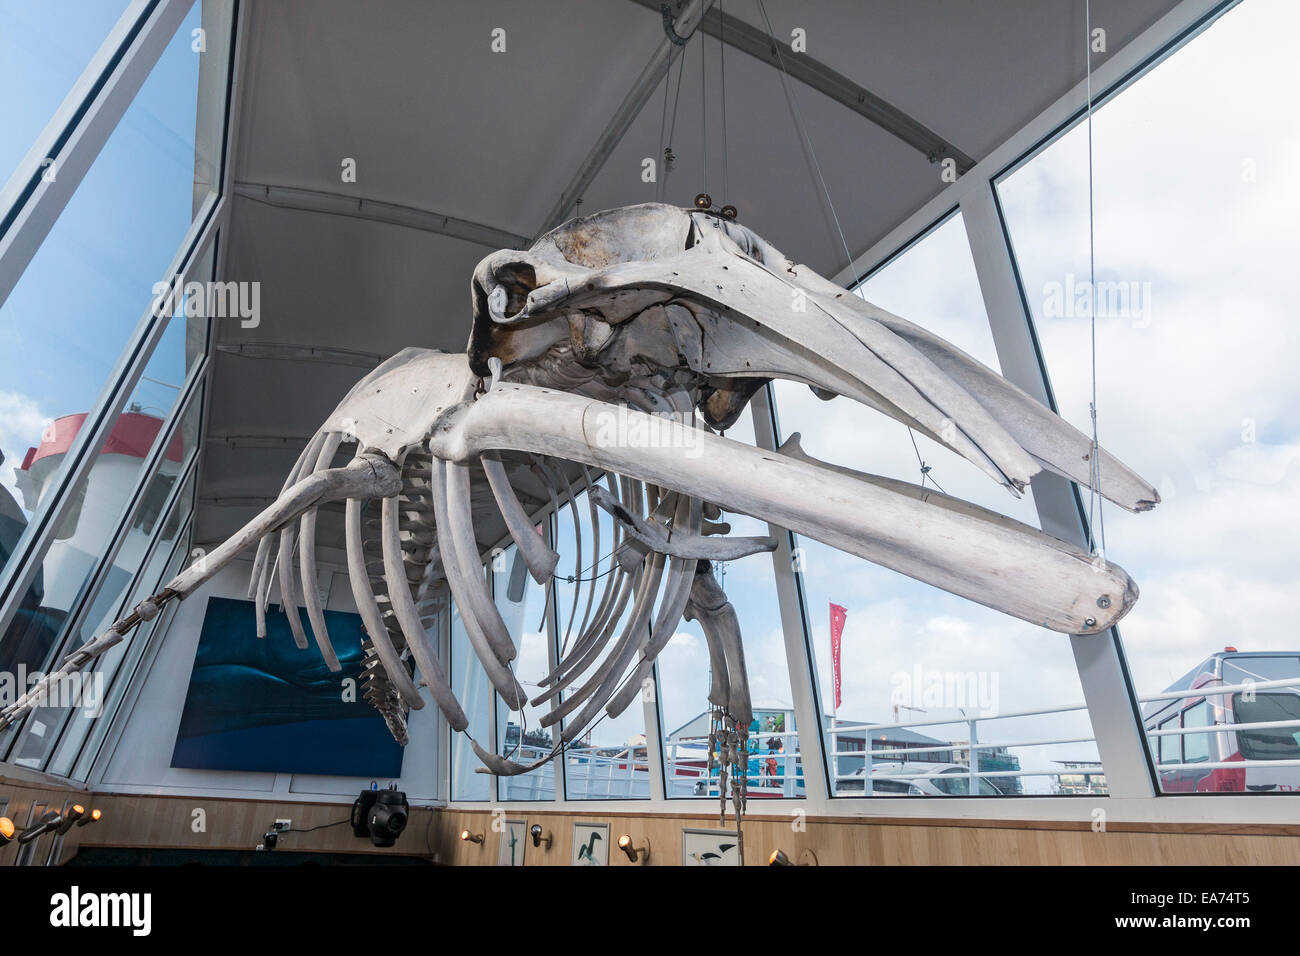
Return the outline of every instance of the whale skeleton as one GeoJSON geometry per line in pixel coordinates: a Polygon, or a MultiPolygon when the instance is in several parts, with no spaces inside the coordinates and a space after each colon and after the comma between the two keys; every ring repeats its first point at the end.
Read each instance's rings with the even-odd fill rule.
{"type": "Polygon", "coordinates": [[[772,537],[732,538],[720,512],[747,514],[1052,631],[1080,635],[1104,633],[1133,606],[1139,590],[1122,568],[1025,524],[934,490],[817,461],[802,451],[797,433],[772,452],[723,437],[759,388],[777,377],[867,405],[948,446],[1017,496],[1043,468],[1085,485],[1129,511],[1148,510],[1160,500],[1152,486],[1032,397],[948,342],[793,263],[749,229],[711,211],[645,203],[570,220],[523,251],[501,250],[481,260],[471,282],[473,321],[466,353],[405,348],[358,382],[308,443],[277,498],[245,526],[85,645],[0,714],[1,729],[41,702],[52,683],[90,663],[173,600],[183,600],[238,556],[256,545],[250,588],[260,637],[276,587],[298,647],[309,647],[299,608],[329,669],[339,671],[316,586],[316,517],[323,504],[343,502],[348,576],[367,637],[363,670],[365,695],[404,745],[408,710],[424,706],[421,684],[454,731],[467,732],[468,722],[429,637],[430,625],[454,598],[471,648],[507,708],[548,705],[542,726],[560,725],[554,751],[531,763],[518,763],[469,738],[485,772],[509,776],[537,768],[605,713],[617,716],[633,701],[683,617],[700,622],[710,656],[715,749],[737,767],[752,712],[737,617],[711,570],[713,564],[776,548],[772,537]],[[561,656],[531,702],[512,669],[517,647],[487,587],[475,525],[475,502],[491,499],[530,576],[546,587],[548,609],[566,578],[575,588],[561,656]],[[546,544],[511,475],[541,482],[554,510],[570,509],[577,541],[574,568],[606,566],[588,581],[556,571],[560,556],[546,544]],[[578,496],[588,494],[590,560],[582,553],[578,496]],[[614,537],[602,559],[598,508],[612,517],[614,537]],[[356,447],[347,465],[332,467],[343,445],[356,447]]]}

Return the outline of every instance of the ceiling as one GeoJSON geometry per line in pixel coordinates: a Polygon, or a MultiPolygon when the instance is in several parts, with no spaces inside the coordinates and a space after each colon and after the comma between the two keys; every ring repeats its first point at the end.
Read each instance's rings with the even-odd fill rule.
{"type": "MultiPolygon", "coordinates": [[[[526,239],[537,235],[665,37],[661,15],[643,0],[372,0],[258,0],[250,5],[235,132],[235,194],[223,279],[261,282],[261,324],[218,321],[196,531],[200,543],[224,539],[275,495],[306,439],[365,370],[407,345],[463,350],[470,326],[470,272],[501,241],[475,242],[434,232],[440,214],[526,239]],[[290,207],[266,186],[406,207],[424,227],[290,207]],[[342,181],[343,161],[355,160],[356,182],[342,181]],[[490,49],[495,29],[505,30],[505,52],[490,49]]],[[[797,260],[831,276],[864,251],[941,190],[939,168],[914,147],[813,87],[791,80],[790,91],[826,186],[824,194],[797,131],[777,68],[700,32],[685,46],[684,63],[669,67],[670,98],[660,81],[582,194],[582,213],[655,199],[657,184],[642,182],[643,159],[661,157],[661,128],[676,104],[673,169],[663,186],[666,201],[688,206],[701,190],[739,209],[741,220],[797,260]],[[722,151],[725,61],[726,170],[722,151]],[[826,195],[845,234],[841,243],[826,195]]],[[[788,42],[794,27],[805,30],[808,57],[882,99],[978,161],[1083,78],[1083,0],[766,1],[774,35],[788,42]]],[[[1174,0],[1092,0],[1092,22],[1105,26],[1111,55],[1176,4],[1174,0]]],[[[728,0],[722,12],[767,32],[755,0],[728,0]]]]}

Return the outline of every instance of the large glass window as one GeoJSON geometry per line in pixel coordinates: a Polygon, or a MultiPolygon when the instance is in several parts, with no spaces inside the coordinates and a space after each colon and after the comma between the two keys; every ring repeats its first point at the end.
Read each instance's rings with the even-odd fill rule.
{"type": "MultiPolygon", "coordinates": [[[[1075,791],[1061,783],[1065,770],[1097,769],[1098,756],[1085,710],[1058,710],[1083,699],[1068,638],[1012,618],[811,540],[798,539],[795,561],[815,655],[826,741],[837,796],[971,793],[972,740],[977,754],[977,793],[1046,794],[1075,791]],[[842,607],[841,700],[836,705],[831,650],[831,619],[842,607]]],[[[813,457],[861,471],[906,480],[988,507],[1035,527],[1039,526],[1030,493],[1017,499],[972,464],[895,420],[841,397],[825,404],[802,385],[778,381],[774,386],[783,438],[800,432],[802,448],[813,457]]],[[[999,367],[961,215],[954,213],[861,284],[858,293],[878,306],[926,327],[994,369],[999,367]]]]}
{"type": "Polygon", "coordinates": [[[0,186],[10,177],[79,78],[128,5],[127,0],[64,0],[56,17],[50,7],[25,0],[0,0],[0,88],[9,91],[0,107],[0,186]]]}
{"type": "MultiPolygon", "coordinates": [[[[553,615],[553,609],[547,602],[546,587],[536,582],[529,572],[515,544],[494,554],[491,559],[494,600],[514,640],[518,653],[513,667],[516,677],[530,696],[536,696],[541,680],[554,666],[557,660],[547,633],[554,625],[545,618],[553,615]]],[[[519,712],[511,712],[497,695],[497,752],[518,763],[531,764],[551,753],[557,738],[553,728],[543,728],[539,721],[547,708],[527,705],[519,712]]],[[[553,800],[556,796],[556,760],[549,760],[530,773],[498,778],[498,797],[503,800],[553,800]]]]}
{"type": "MultiPolygon", "coordinates": [[[[203,5],[196,4],[167,47],[0,311],[0,518],[0,560],[7,560],[36,506],[18,480],[30,452],[52,438],[57,445],[79,428],[79,417],[92,409],[133,330],[150,306],[155,291],[191,222],[196,201],[195,168],[210,164],[213,116],[198,111],[201,74],[220,75],[223,90],[229,53],[229,38],[207,35],[205,52],[195,52],[194,31],[201,29],[203,5]]],[[[169,408],[174,391],[145,380],[133,400],[143,409],[169,408]]],[[[184,366],[174,362],[165,368],[152,367],[148,377],[174,386],[183,378],[184,366]]],[[[184,356],[185,323],[174,323],[167,336],[182,344],[173,350],[170,341],[159,347],[168,356],[184,356]]],[[[219,126],[225,118],[224,95],[210,105],[219,126]]],[[[17,134],[0,123],[0,141],[17,134]]],[[[29,15],[55,23],[33,6],[29,15]]],[[[53,471],[42,482],[52,483],[53,471]]]]}
{"type": "MultiPolygon", "coordinates": [[[[1291,97],[1300,9],[1292,3],[1251,0],[1231,9],[1206,30],[1096,111],[1092,122],[1096,287],[1090,286],[1088,129],[1081,123],[1004,178],[998,192],[1057,403],[1065,419],[1090,431],[1091,318],[1095,313],[1097,417],[1100,443],[1157,486],[1163,500],[1152,512],[1133,515],[1108,504],[1102,511],[1107,558],[1124,566],[1142,590],[1136,606],[1119,626],[1139,696],[1185,687],[1176,677],[1189,671],[1214,675],[1226,650],[1297,652],[1293,623],[1300,608],[1293,577],[1300,560],[1300,375],[1300,343],[1292,308],[1291,276],[1300,253],[1300,194],[1295,173],[1300,150],[1300,120],[1291,97]]],[[[1188,735],[1185,758],[1207,764],[1190,779],[1181,771],[1160,772],[1165,790],[1255,792],[1296,786],[1298,770],[1233,767],[1245,755],[1234,734],[1188,735]]],[[[1171,744],[1163,736],[1158,749],[1165,764],[1171,744]]],[[[1292,666],[1282,678],[1300,679],[1300,667],[1292,666]]]]}
{"type": "MultiPolygon", "coordinates": [[[[648,754],[645,696],[640,694],[616,717],[610,717],[601,707],[564,751],[566,792],[569,799],[647,799],[650,795],[650,764],[648,754]]],[[[561,657],[573,647],[587,617],[588,597],[598,609],[605,586],[611,583],[610,563],[613,551],[614,529],[613,519],[602,509],[592,510],[582,478],[575,485],[575,508],[563,502],[557,516],[556,549],[562,557],[556,572],[556,628],[561,657]],[[599,558],[594,567],[584,567],[583,554],[591,555],[599,529],[599,558]]],[[[597,678],[622,636],[632,615],[632,601],[628,601],[621,615],[608,623],[612,636],[601,652],[587,659],[586,666],[563,681],[564,689],[559,698],[561,704],[597,678]]],[[[582,715],[588,703],[584,700],[561,721],[565,728],[582,715]]],[[[636,666],[633,660],[619,676],[619,687],[636,666]]]]}
{"type": "MultiPolygon", "coordinates": [[[[64,731],[56,751],[47,768],[49,772],[81,780],[87,779],[111,723],[111,718],[122,704],[153,637],[161,623],[170,619],[161,615],[153,621],[142,624],[129,640],[108,652],[97,668],[104,675],[104,684],[98,689],[103,717],[87,719],[80,713],[64,731]]],[[[162,521],[159,535],[145,565],[137,576],[131,591],[119,609],[132,608],[147,596],[154,594],[186,565],[193,556],[187,547],[194,505],[195,479],[193,472],[174,500],[171,511],[162,521]]]]}
{"type": "MultiPolygon", "coordinates": [[[[451,687],[469,722],[466,732],[478,742],[491,741],[491,715],[495,693],[485,670],[473,650],[458,605],[450,600],[450,651],[449,676],[451,687]]],[[[485,773],[476,773],[477,768],[482,766],[465,734],[452,732],[450,745],[451,765],[450,791],[452,801],[486,801],[493,798],[492,777],[485,773]]]]}
{"type": "MultiPolygon", "coordinates": [[[[805,796],[797,722],[795,718],[780,611],[777,599],[772,555],[763,552],[742,559],[714,564],[712,570],[736,613],[742,637],[754,717],[749,728],[748,795],[756,798],[805,796]]],[[[709,771],[707,757],[711,710],[708,695],[713,679],[707,643],[698,621],[684,619],[658,659],[658,686],[664,738],[665,786],[668,797],[718,797],[718,773],[709,771]]],[[[732,536],[767,536],[769,526],[743,514],[725,513],[719,519],[730,525],[732,536]]],[[[751,410],[747,410],[726,436],[748,444],[755,444],[751,410]]]]}
{"type": "MultiPolygon", "coordinates": [[[[128,587],[154,537],[160,532],[159,513],[186,460],[196,447],[201,403],[192,403],[171,439],[96,593],[90,594],[98,566],[113,543],[117,528],[154,445],[162,440],[163,429],[198,355],[192,343],[202,341],[207,320],[186,317],[183,300],[168,324],[124,410],[117,417],[106,442],[73,494],[74,500],[45,555],[40,570],[21,599],[14,619],[0,638],[0,672],[29,676],[47,669],[112,622],[123,590],[128,587]]],[[[16,471],[18,487],[31,512],[47,505],[67,451],[85,421],[85,415],[67,415],[53,422],[16,471]]],[[[43,707],[33,715],[27,737],[14,759],[28,766],[40,766],[54,741],[57,728],[69,711],[43,707]]],[[[196,277],[206,279],[212,275],[214,246],[210,245],[193,270],[196,277]]]]}

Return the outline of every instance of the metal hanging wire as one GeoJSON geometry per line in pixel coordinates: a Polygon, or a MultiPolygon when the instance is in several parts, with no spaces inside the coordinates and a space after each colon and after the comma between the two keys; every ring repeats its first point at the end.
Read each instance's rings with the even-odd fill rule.
{"type": "Polygon", "coordinates": [[[702,38],[700,43],[701,55],[701,132],[702,154],[702,191],[708,194],[708,176],[709,172],[708,151],[708,118],[707,79],[706,44],[702,38]]]}
{"type": "Polygon", "coordinates": [[[1090,0],[1085,0],[1085,33],[1087,150],[1089,261],[1089,296],[1091,380],[1091,398],[1089,408],[1091,424],[1091,443],[1089,459],[1089,495],[1088,528],[1089,546],[1103,568],[1105,565],[1105,532],[1103,502],[1101,494],[1101,470],[1097,407],[1097,364],[1095,234],[1093,114],[1094,110],[1092,80],[1092,38],[1090,0]]]}
{"type": "Polygon", "coordinates": [[[727,136],[726,82],[725,52],[726,47],[725,30],[725,18],[722,1],[718,0],[719,20],[719,54],[720,76],[721,126],[722,175],[722,194],[724,202],[734,205],[729,186],[729,162],[727,136]]]}
{"type": "Polygon", "coordinates": [[[678,74],[671,115],[671,123],[668,122],[668,94],[671,81],[671,68],[665,71],[665,83],[663,115],[661,122],[660,144],[663,167],[660,174],[657,178],[658,184],[656,199],[661,202],[665,201],[667,181],[675,158],[672,152],[672,141],[674,137],[685,61],[684,50],[678,57],[678,74]]]}
{"type": "MultiPolygon", "coordinates": [[[[821,166],[797,105],[790,79],[781,51],[781,43],[777,41],[774,30],[763,0],[756,0],[757,6],[777,59],[779,70],[778,74],[789,111],[807,161],[825,200],[849,270],[853,270],[853,258],[823,174],[821,166]]],[[[925,486],[927,479],[942,491],[932,474],[933,468],[924,461],[919,451],[912,428],[905,425],[915,451],[921,478],[921,487],[925,486]]]]}

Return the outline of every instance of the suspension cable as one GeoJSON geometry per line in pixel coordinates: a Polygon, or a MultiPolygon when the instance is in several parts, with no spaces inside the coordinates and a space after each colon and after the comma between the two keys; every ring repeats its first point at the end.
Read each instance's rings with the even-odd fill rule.
{"type": "Polygon", "coordinates": [[[1095,230],[1093,120],[1094,107],[1092,83],[1092,48],[1090,0],[1085,0],[1085,50],[1087,105],[1086,109],[1088,173],[1089,290],[1091,381],[1091,398],[1089,408],[1091,424],[1091,445],[1089,459],[1089,488],[1088,535],[1090,547],[1104,569],[1105,563],[1105,533],[1103,503],[1101,495],[1101,469],[1097,411],[1097,368],[1095,230]]]}
{"type": "MultiPolygon", "coordinates": [[[[851,273],[853,269],[853,258],[811,140],[799,111],[783,56],[763,0],[756,0],[759,11],[772,44],[772,49],[777,58],[782,88],[802,149],[820,187],[845,256],[846,265],[851,273]]],[[[932,467],[927,465],[920,454],[911,425],[905,425],[912,442],[921,474],[923,488],[927,477],[938,486],[931,475],[932,467]]]]}

